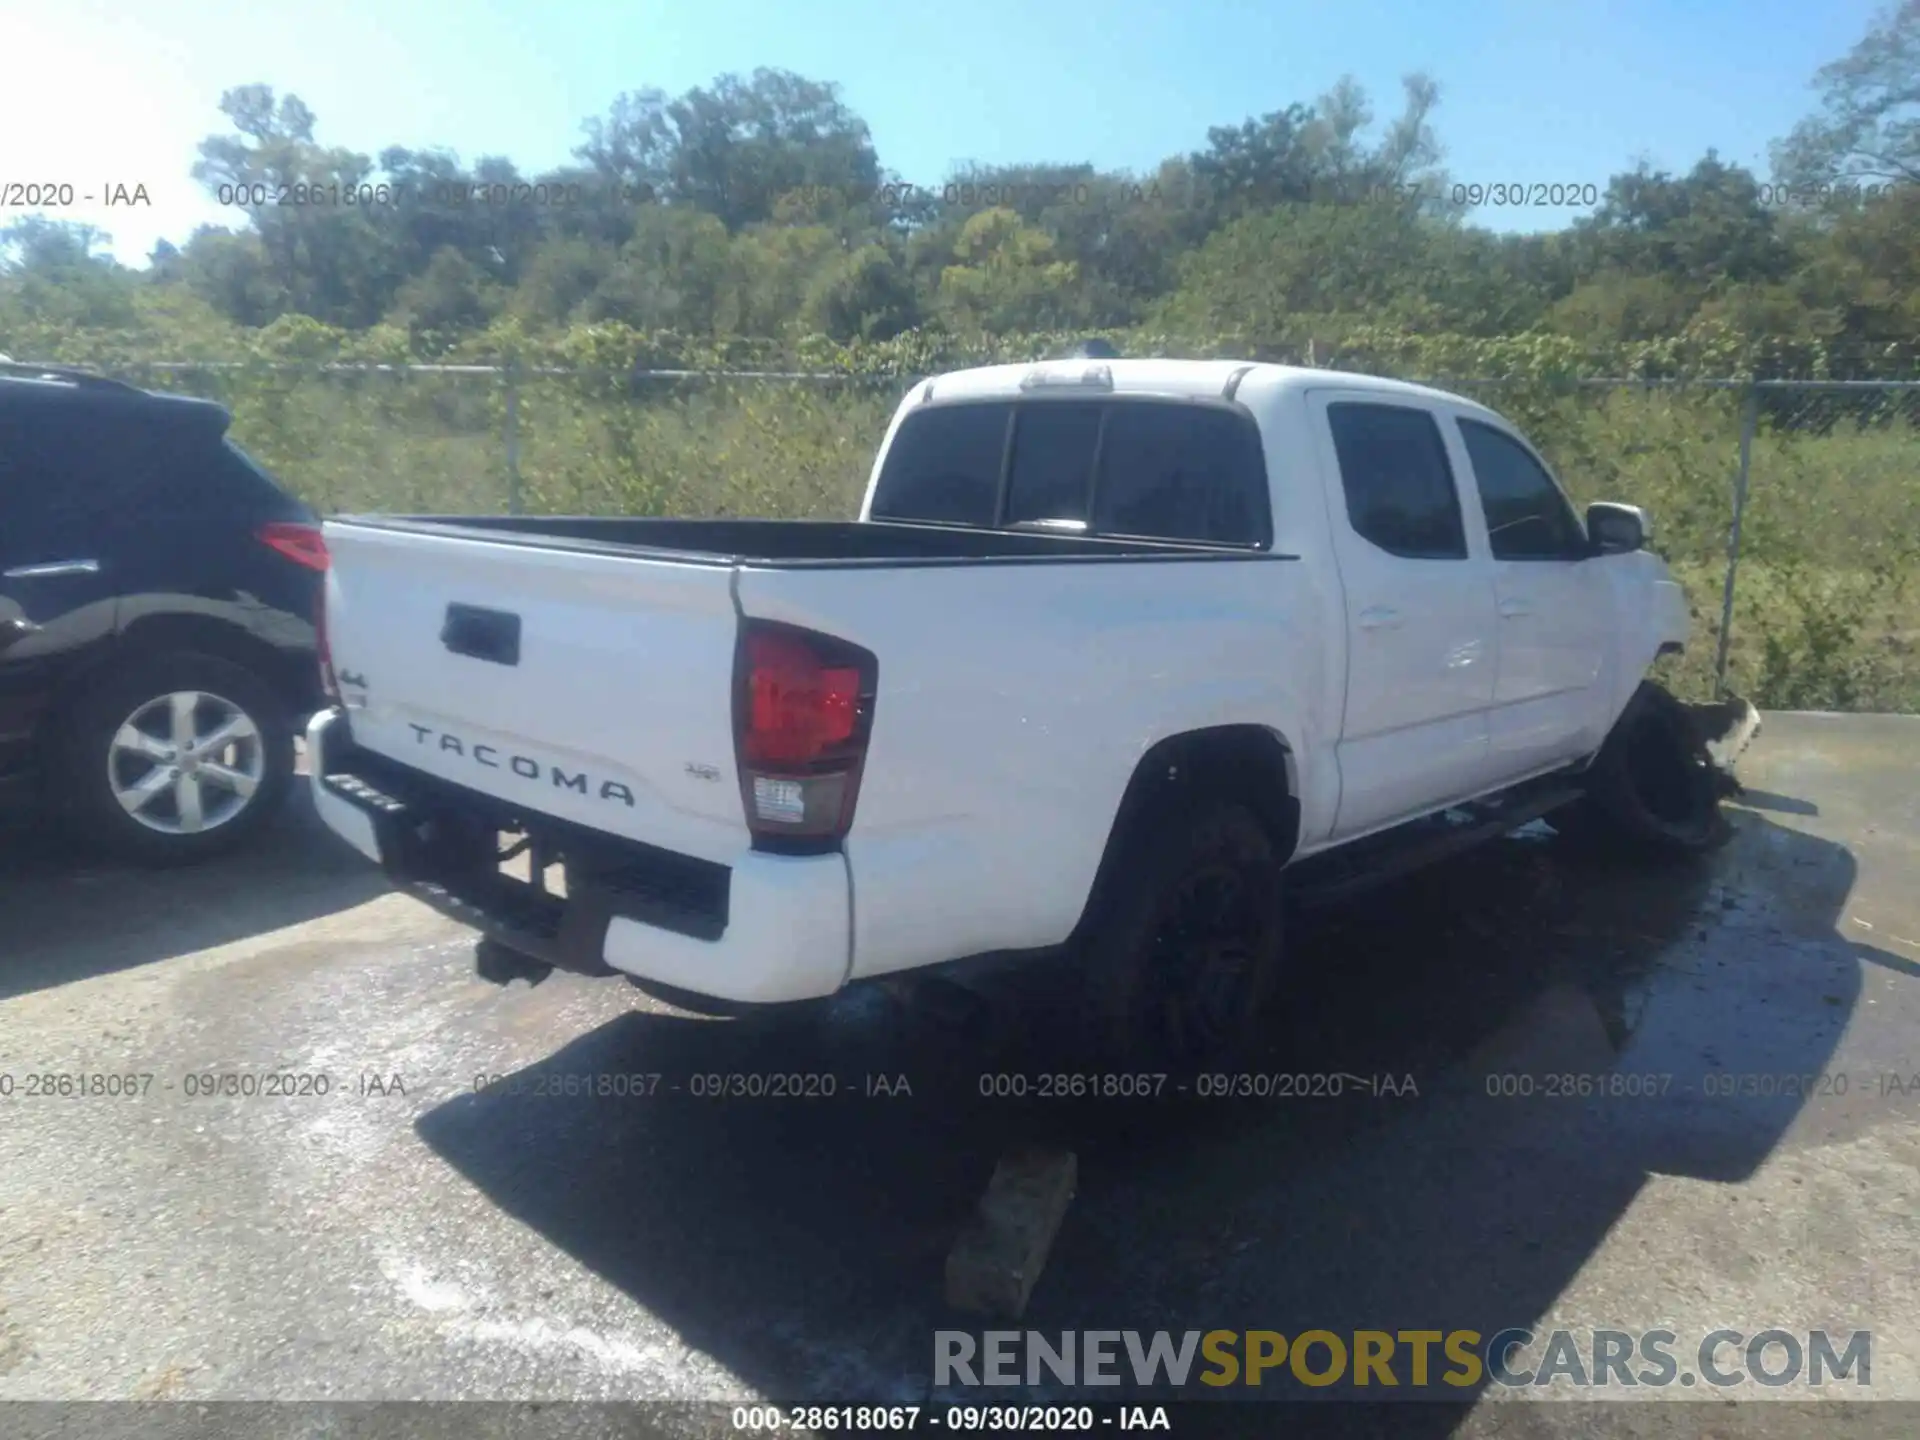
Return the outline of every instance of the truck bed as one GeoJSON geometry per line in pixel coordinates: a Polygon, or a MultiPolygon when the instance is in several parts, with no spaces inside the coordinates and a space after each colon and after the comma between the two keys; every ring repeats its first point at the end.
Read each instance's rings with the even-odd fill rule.
{"type": "Polygon", "coordinates": [[[336,517],[339,524],[537,548],[667,559],[682,564],[818,569],[1160,559],[1290,559],[1253,546],[1085,536],[1062,531],[989,529],[899,522],[717,518],[377,515],[336,517]]]}
{"type": "Polygon", "coordinates": [[[968,954],[1016,947],[1072,924],[1099,861],[1111,817],[1079,824],[1086,793],[1112,805],[1169,708],[1230,724],[1248,714],[1302,712],[1341,659],[1313,615],[1319,581],[1310,563],[1262,549],[899,523],[609,518],[377,517],[330,520],[327,631],[352,747],[520,812],[530,824],[559,822],[726,870],[737,901],[724,944],[777,971],[752,979],[715,973],[713,940],[655,938],[658,981],[702,994],[763,999],[826,993],[860,970],[850,939],[857,929],[878,965],[914,966],[955,944],[968,954]],[[835,855],[797,857],[754,848],[736,748],[739,638],[750,624],[821,634],[876,656],[874,717],[852,829],[835,855]],[[814,954],[837,954],[831,976],[783,961],[806,936],[814,954]],[[1004,893],[1007,872],[1032,878],[1015,898],[1004,893]],[[789,936],[795,903],[813,917],[789,936]],[[778,933],[748,933],[762,914],[778,933]]]}

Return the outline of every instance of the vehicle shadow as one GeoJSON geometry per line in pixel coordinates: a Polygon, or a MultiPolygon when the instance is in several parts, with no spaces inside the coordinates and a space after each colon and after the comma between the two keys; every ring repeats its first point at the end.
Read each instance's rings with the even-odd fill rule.
{"type": "MultiPolygon", "coordinates": [[[[1720,1098],[1708,1077],[1726,1071],[1808,1074],[1822,1070],[1860,993],[1859,960],[1884,958],[1833,933],[1856,870],[1846,849],[1741,811],[1732,843],[1712,860],[1651,872],[1569,861],[1551,841],[1518,836],[1415,876],[1341,916],[1293,933],[1291,1006],[1274,1028],[1268,1071],[1344,1078],[1338,1095],[1238,1103],[1189,1095],[1079,1102],[984,1098],[980,1076],[1056,1070],[1043,1035],[957,1038],[875,1000],[847,1003],[816,1023],[780,1025],[635,1012],[583,1037],[521,1074],[660,1074],[653,1096],[562,1105],[524,1093],[466,1094],[419,1119],[423,1139],[493,1202],[612,1283],[756,1390],[779,1399],[921,1402],[1148,1398],[1149,1391],[931,1391],[935,1330],[1006,1328],[947,1311],[941,1299],[944,1256],[1001,1154],[1022,1139],[1064,1143],[1079,1155],[1078,1193],[1022,1325],[1036,1330],[1475,1329],[1485,1336],[1544,1314],[1655,1173],[1733,1181],[1751,1174],[1797,1120],[1798,1097],[1720,1098]],[[696,1075],[833,1075],[833,1099],[695,1098],[696,1075]],[[1554,1095],[1555,1074],[1643,1076],[1632,1095],[1554,1095]],[[1388,1075],[1393,1093],[1355,1083],[1388,1075]]],[[[1450,1435],[1467,1412],[1459,1406],[1406,1406],[1389,1433],[1450,1435]]]]}
{"type": "Polygon", "coordinates": [[[27,818],[0,832],[0,1000],[205,949],[296,924],[359,904],[387,889],[383,874],[324,828],[304,784],[295,784],[283,809],[257,839],[235,856],[178,869],[145,869],[106,861],[69,841],[53,827],[27,818]]]}
{"type": "Polygon", "coordinates": [[[1810,801],[1777,795],[1767,791],[1744,789],[1739,802],[1753,809],[1808,816],[1818,816],[1819,807],[1810,801]]]}

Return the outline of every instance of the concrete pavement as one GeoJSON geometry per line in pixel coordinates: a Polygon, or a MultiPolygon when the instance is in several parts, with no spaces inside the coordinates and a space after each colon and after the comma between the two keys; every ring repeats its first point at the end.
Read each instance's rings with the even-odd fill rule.
{"type": "MultiPolygon", "coordinates": [[[[1675,1329],[1683,1344],[1716,1329],[1873,1330],[1871,1397],[1920,1401],[1920,780],[1920,719],[1773,715],[1746,760],[1734,842],[1708,864],[1653,873],[1573,863],[1536,838],[1513,838],[1433,870],[1292,939],[1296,972],[1265,1075],[1392,1077],[1392,1091],[1262,1100],[1037,1100],[1045,1038],[961,1036],[867,996],[804,1023],[699,1020],[654,1006],[625,984],[568,978],[504,992],[472,979],[470,936],[385,887],[299,803],[255,853],[201,871],[130,875],[13,842],[0,890],[0,1142],[0,1399],[809,1399],[929,1404],[934,1330],[978,1327],[939,1306],[941,1261],[996,1158],[1015,1139],[1056,1140],[1079,1153],[1079,1191],[1023,1323],[1035,1329],[1675,1329]],[[704,1096],[746,1073],[805,1077],[806,1100],[704,1096]],[[1028,1076],[1026,1101],[982,1096],[981,1074],[1028,1076]],[[86,1094],[90,1076],[147,1077],[132,1095],[86,1094]],[[1554,1075],[1642,1077],[1610,1095],[1554,1075]]],[[[1697,1405],[1511,1407],[1520,1392],[1484,1385],[1478,1406],[1407,1410],[1393,1434],[1673,1433],[1707,1414],[1697,1405]]]]}

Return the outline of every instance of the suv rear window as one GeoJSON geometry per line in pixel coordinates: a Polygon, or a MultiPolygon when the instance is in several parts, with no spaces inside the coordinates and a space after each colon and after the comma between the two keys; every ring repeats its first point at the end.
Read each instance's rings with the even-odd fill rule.
{"type": "Polygon", "coordinates": [[[1259,434],[1250,417],[1226,407],[1171,400],[1073,400],[956,403],[912,412],[897,429],[875,491],[872,518],[988,527],[1049,520],[1082,521],[1092,534],[1262,546],[1272,541],[1267,480],[1259,434]]]}

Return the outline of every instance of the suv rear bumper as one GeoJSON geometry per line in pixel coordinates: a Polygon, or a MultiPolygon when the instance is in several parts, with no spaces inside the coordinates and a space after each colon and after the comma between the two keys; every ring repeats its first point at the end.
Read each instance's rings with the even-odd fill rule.
{"type": "Polygon", "coordinates": [[[353,746],[346,713],[334,708],[315,715],[306,732],[313,802],[325,825],[383,868],[398,887],[508,946],[561,969],[592,975],[623,973],[696,995],[737,1003],[777,1003],[819,998],[842,988],[851,966],[851,887],[845,854],[791,857],[746,852],[728,867],[591,831],[537,813],[513,810],[489,796],[423,774],[353,746]],[[567,894],[564,898],[502,875],[492,857],[500,830],[525,830],[542,856],[552,855],[566,864],[567,894]]]}

